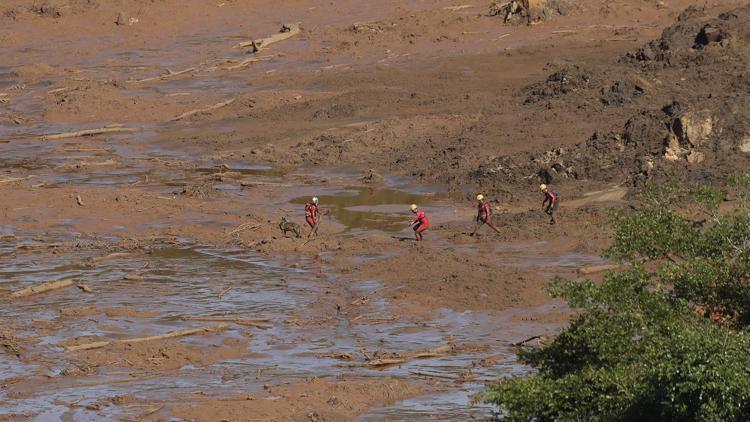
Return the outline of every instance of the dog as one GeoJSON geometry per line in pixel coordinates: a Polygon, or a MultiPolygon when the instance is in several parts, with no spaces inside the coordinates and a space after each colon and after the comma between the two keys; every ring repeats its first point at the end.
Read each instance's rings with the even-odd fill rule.
{"type": "Polygon", "coordinates": [[[301,229],[299,224],[292,222],[288,221],[285,217],[282,217],[281,221],[279,224],[280,229],[283,233],[286,238],[287,236],[287,232],[293,232],[297,238],[301,238],[301,229]]]}

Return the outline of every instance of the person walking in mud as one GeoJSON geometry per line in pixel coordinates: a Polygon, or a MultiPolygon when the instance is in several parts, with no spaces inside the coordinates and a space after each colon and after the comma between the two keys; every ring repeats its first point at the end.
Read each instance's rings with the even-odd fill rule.
{"type": "Polygon", "coordinates": [[[316,197],[313,197],[311,203],[305,204],[305,217],[306,221],[310,227],[311,231],[307,237],[310,238],[317,235],[321,217],[325,212],[320,209],[318,205],[320,200],[316,197]]]}
{"type": "Polygon", "coordinates": [[[482,225],[487,225],[497,233],[500,233],[499,229],[495,227],[492,223],[492,214],[491,207],[489,203],[482,194],[478,194],[476,198],[478,205],[478,211],[476,219],[476,225],[474,230],[469,236],[474,236],[482,225]]]}
{"type": "Polygon", "coordinates": [[[415,237],[417,241],[423,241],[423,233],[426,229],[430,227],[430,223],[424,212],[424,211],[419,210],[417,204],[412,204],[409,209],[415,214],[415,218],[410,222],[410,225],[413,229],[415,233],[415,237]]]}
{"type": "Polygon", "coordinates": [[[552,190],[545,184],[541,184],[540,189],[544,195],[544,200],[542,205],[544,212],[551,216],[550,224],[555,224],[556,222],[554,214],[557,210],[559,206],[559,200],[560,198],[558,193],[552,190]]]}

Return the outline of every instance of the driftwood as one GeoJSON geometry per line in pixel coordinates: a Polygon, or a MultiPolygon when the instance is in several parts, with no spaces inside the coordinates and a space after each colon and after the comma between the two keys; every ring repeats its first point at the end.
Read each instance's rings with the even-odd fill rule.
{"type": "Polygon", "coordinates": [[[25,250],[37,249],[42,248],[55,248],[63,246],[63,244],[61,243],[33,243],[31,244],[24,244],[18,245],[17,244],[16,249],[25,250]]]}
{"type": "Polygon", "coordinates": [[[367,322],[373,324],[392,322],[396,321],[398,319],[395,317],[384,317],[380,318],[376,317],[367,317],[366,318],[364,314],[356,317],[350,321],[355,322],[363,319],[367,322]]]}
{"type": "Polygon", "coordinates": [[[79,206],[85,206],[85,205],[80,195],[77,195],[76,197],[76,201],[79,206]]]}
{"type": "Polygon", "coordinates": [[[382,367],[402,364],[415,359],[436,357],[448,355],[454,351],[454,346],[449,344],[425,351],[406,354],[399,357],[378,359],[368,361],[365,365],[372,367],[382,367]]]}
{"type": "Polygon", "coordinates": [[[536,340],[539,345],[542,345],[547,338],[546,336],[542,335],[535,335],[519,342],[514,343],[510,344],[517,347],[522,346],[527,343],[531,341],[536,340]]]}
{"type": "Polygon", "coordinates": [[[92,262],[97,262],[105,260],[112,259],[129,258],[137,255],[137,254],[130,252],[116,252],[103,256],[90,258],[92,262]]]}
{"type": "Polygon", "coordinates": [[[74,285],[75,279],[62,279],[64,280],[59,280],[28,287],[18,291],[11,293],[10,296],[13,299],[31,296],[34,295],[50,291],[69,287],[74,285]]]}
{"type": "Polygon", "coordinates": [[[94,293],[94,292],[88,285],[84,284],[80,283],[82,284],[78,284],[77,287],[86,293],[94,293]]]}
{"type": "Polygon", "coordinates": [[[167,68],[167,73],[154,77],[147,78],[139,80],[131,81],[129,82],[133,83],[141,83],[158,80],[165,80],[179,76],[188,73],[194,72],[196,69],[193,67],[175,72],[167,68]]]}
{"type": "Polygon", "coordinates": [[[253,47],[254,52],[260,51],[263,48],[267,47],[272,44],[282,41],[297,35],[301,32],[298,22],[293,24],[289,24],[282,26],[281,32],[272,35],[268,37],[255,40],[251,40],[239,43],[235,46],[239,48],[253,47]]]}
{"type": "Polygon", "coordinates": [[[212,111],[226,106],[232,104],[236,99],[231,99],[208,107],[188,111],[170,120],[171,121],[178,121],[191,116],[199,113],[212,111]]]}
{"type": "Polygon", "coordinates": [[[204,317],[196,316],[186,316],[182,318],[183,320],[202,321],[208,321],[229,322],[234,323],[239,325],[252,326],[263,329],[268,329],[272,327],[262,324],[264,322],[268,322],[271,320],[268,318],[244,318],[240,317],[220,316],[208,316],[204,317]]]}
{"type": "Polygon", "coordinates": [[[165,339],[174,338],[219,331],[226,329],[227,325],[222,323],[214,327],[205,327],[177,330],[160,335],[145,337],[120,340],[94,342],[71,346],[65,346],[66,350],[69,352],[102,348],[114,344],[128,344],[145,342],[165,339]]]}
{"type": "Polygon", "coordinates": [[[73,132],[70,132],[55,134],[41,136],[39,140],[53,140],[70,138],[77,137],[91,136],[110,133],[127,133],[140,131],[141,129],[137,128],[119,127],[105,127],[103,128],[91,129],[73,132]]]}
{"type": "Polygon", "coordinates": [[[254,230],[262,226],[259,224],[251,225],[251,223],[246,223],[239,226],[227,234],[231,235],[229,236],[245,231],[250,230],[254,230]]]}
{"type": "Polygon", "coordinates": [[[251,57],[246,59],[235,65],[232,65],[225,68],[227,70],[234,70],[238,69],[243,68],[253,63],[263,61],[269,60],[275,57],[277,57],[274,55],[270,56],[256,57],[251,57]]]}
{"type": "Polygon", "coordinates": [[[229,286],[221,291],[218,296],[219,299],[222,299],[225,294],[230,291],[233,287],[234,286],[229,286]]]}

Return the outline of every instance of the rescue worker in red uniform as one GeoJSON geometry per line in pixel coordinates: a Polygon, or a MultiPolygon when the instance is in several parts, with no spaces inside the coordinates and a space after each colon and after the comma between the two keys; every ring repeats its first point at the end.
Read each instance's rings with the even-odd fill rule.
{"type": "Polygon", "coordinates": [[[492,213],[491,206],[481,193],[476,197],[478,204],[478,211],[476,219],[476,225],[474,230],[469,236],[474,236],[477,232],[481,226],[485,225],[485,224],[498,233],[501,232],[491,223],[492,217],[492,213]]]}
{"type": "Polygon", "coordinates": [[[311,232],[309,233],[308,238],[312,237],[317,235],[317,233],[321,217],[324,213],[318,206],[319,201],[317,197],[312,197],[312,203],[307,203],[305,206],[305,217],[306,221],[311,228],[311,232]]]}
{"type": "Polygon", "coordinates": [[[551,217],[550,224],[555,224],[556,222],[554,215],[555,211],[559,208],[559,203],[560,197],[558,193],[548,188],[547,184],[541,184],[540,189],[544,195],[544,200],[542,206],[545,212],[551,217]]]}
{"type": "Polygon", "coordinates": [[[424,212],[424,211],[419,210],[416,204],[412,204],[410,207],[411,211],[415,214],[415,217],[410,223],[415,233],[416,241],[422,241],[423,237],[422,233],[430,226],[430,223],[424,212]]]}

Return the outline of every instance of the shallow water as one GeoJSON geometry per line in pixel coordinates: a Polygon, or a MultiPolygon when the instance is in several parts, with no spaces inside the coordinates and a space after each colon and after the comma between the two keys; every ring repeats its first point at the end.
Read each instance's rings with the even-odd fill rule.
{"type": "MultiPolygon", "coordinates": [[[[94,265],[87,264],[94,252],[63,254],[36,259],[34,253],[17,251],[12,243],[0,243],[0,253],[6,263],[0,270],[0,288],[15,290],[30,284],[70,277],[83,281],[96,291],[95,299],[72,288],[9,303],[0,310],[2,320],[17,318],[55,320],[59,317],[53,309],[94,305],[98,308],[130,307],[160,313],[155,318],[109,317],[98,315],[87,317],[62,317],[59,331],[39,336],[31,332],[18,332],[17,336],[35,336],[40,342],[35,348],[47,362],[61,362],[64,352],[58,345],[65,340],[80,335],[96,335],[113,339],[149,335],[207,324],[180,319],[184,315],[201,316],[224,315],[246,317],[271,317],[271,330],[261,330],[232,326],[221,337],[249,338],[248,348],[255,353],[252,357],[221,362],[206,368],[185,367],[157,378],[108,384],[108,380],[122,380],[123,375],[115,375],[121,368],[103,368],[100,374],[92,377],[39,379],[50,386],[39,391],[29,391],[13,400],[0,391],[0,399],[12,404],[0,405],[0,413],[38,413],[40,420],[57,418],[70,409],[54,404],[57,400],[72,401],[84,395],[83,405],[117,395],[134,394],[138,397],[168,402],[178,396],[199,390],[211,394],[259,390],[264,383],[299,380],[309,377],[329,377],[344,373],[349,377],[415,377],[414,372],[454,377],[470,368],[475,376],[482,380],[522,373],[527,369],[516,363],[510,343],[529,335],[530,326],[510,322],[513,311],[495,319],[478,312],[440,311],[433,320],[422,324],[404,318],[374,325],[336,314],[334,302],[330,304],[331,324],[303,328],[283,322],[290,318],[311,319],[313,301],[329,287],[330,281],[317,276],[312,264],[306,261],[293,265],[240,251],[193,245],[156,249],[152,253],[127,259],[101,261],[94,265]],[[445,345],[449,340],[459,344],[478,343],[489,344],[492,351],[475,351],[437,358],[411,361],[398,367],[377,370],[317,355],[336,351],[352,353],[357,361],[362,361],[359,350],[414,351],[445,345]],[[122,279],[125,274],[142,267],[145,262],[150,263],[143,280],[135,282],[122,279]],[[473,365],[489,353],[498,360],[495,366],[485,368],[473,365]],[[229,285],[233,287],[221,300],[217,294],[229,285]],[[258,369],[274,368],[257,377],[258,369]],[[89,386],[94,381],[103,385],[89,386]]],[[[482,389],[482,382],[455,383],[448,380],[445,392],[406,401],[362,415],[362,420],[376,420],[383,417],[416,420],[428,416],[454,420],[476,415],[489,415],[492,409],[485,406],[468,406],[468,396],[482,389]]],[[[21,364],[13,357],[0,353],[0,367],[3,379],[36,372],[35,366],[21,364]]],[[[94,420],[102,415],[125,416],[127,408],[106,407],[97,412],[77,407],[74,412],[77,420],[94,420]]],[[[391,305],[384,299],[368,305],[367,317],[393,317],[391,305]]],[[[377,281],[348,284],[352,294],[364,296],[382,287],[377,281]]],[[[212,344],[217,340],[212,336],[183,338],[187,344],[212,344]]],[[[51,364],[52,372],[57,375],[64,369],[62,365],[51,364]]]]}

